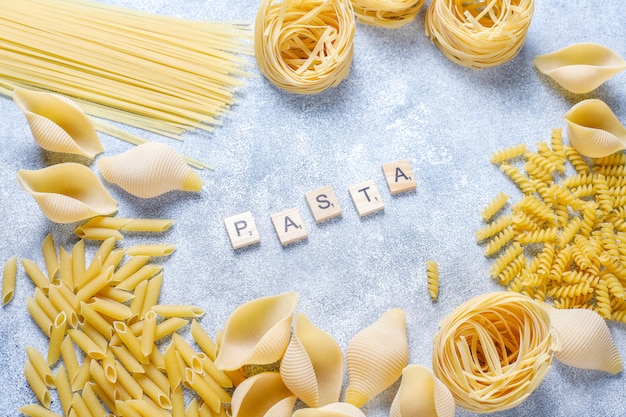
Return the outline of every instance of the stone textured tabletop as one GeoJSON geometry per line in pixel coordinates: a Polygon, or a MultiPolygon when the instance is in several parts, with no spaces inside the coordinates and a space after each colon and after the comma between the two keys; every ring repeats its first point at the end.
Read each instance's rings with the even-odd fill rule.
{"type": "MultiPolygon", "coordinates": [[[[406,310],[411,363],[431,366],[432,338],[440,320],[456,306],[475,294],[503,290],[488,275],[491,263],[473,235],[483,225],[479,212],[501,189],[517,200],[520,191],[488,159],[494,151],[524,142],[533,151],[539,141],[549,141],[552,128],[564,127],[563,114],[575,103],[585,98],[602,98],[620,119],[626,122],[626,73],[619,74],[595,91],[581,96],[567,93],[536,71],[532,63],[534,57],[580,41],[602,43],[626,57],[626,17],[621,0],[538,1],[525,44],[518,56],[503,65],[483,70],[467,69],[449,61],[424,34],[425,5],[415,21],[397,30],[357,25],[351,74],[340,85],[313,96],[294,95],[276,88],[258,72],[254,58],[248,57],[252,75],[236,93],[236,104],[213,132],[189,132],[182,142],[146,135],[149,139],[166,142],[181,152],[214,165],[215,169],[199,171],[205,184],[201,193],[170,193],[154,199],[138,199],[115,187],[107,187],[120,204],[119,217],[175,218],[175,226],[157,240],[178,245],[175,253],[159,262],[165,267],[161,303],[195,304],[207,310],[200,323],[212,335],[221,328],[233,308],[253,298],[294,290],[300,295],[297,311],[305,312],[314,324],[331,334],[344,349],[353,335],[393,307],[406,310]],[[304,194],[331,184],[342,209],[341,216],[316,225],[304,194]],[[250,211],[259,233],[260,243],[234,251],[223,220],[250,211]],[[297,207],[309,237],[282,247],[270,216],[297,207]],[[374,180],[385,209],[360,218],[349,195],[349,187],[374,180]],[[415,190],[391,195],[381,165],[407,159],[417,182],[415,190]],[[426,287],[425,260],[438,261],[441,279],[439,301],[431,302],[426,287]]],[[[14,177],[19,168],[36,169],[61,161],[60,156],[44,152],[34,142],[24,117],[11,100],[0,96],[0,212],[3,237],[0,246],[0,262],[16,254],[42,264],[41,241],[51,232],[56,243],[69,249],[76,241],[72,226],[48,222],[14,177]]],[[[613,375],[570,368],[555,361],[546,379],[522,405],[496,416],[626,416],[626,383],[623,373],[613,375]]],[[[35,288],[21,269],[14,299],[0,310],[0,380],[5,385],[0,395],[0,415],[18,416],[17,407],[37,401],[23,376],[26,345],[45,351],[47,340],[28,315],[24,304],[35,288]]],[[[108,0],[113,4],[191,19],[253,22],[259,4],[252,0],[108,0]]],[[[398,383],[362,408],[368,417],[386,417],[398,383]]],[[[626,326],[609,322],[610,329],[622,354],[626,356],[626,326]]],[[[102,134],[107,156],[130,149],[130,145],[102,134]]],[[[155,241],[154,236],[128,235],[122,245],[155,241]]],[[[459,408],[457,416],[475,415],[459,408]]],[[[54,393],[53,410],[60,409],[54,393]]],[[[96,248],[89,242],[88,255],[96,248]]]]}

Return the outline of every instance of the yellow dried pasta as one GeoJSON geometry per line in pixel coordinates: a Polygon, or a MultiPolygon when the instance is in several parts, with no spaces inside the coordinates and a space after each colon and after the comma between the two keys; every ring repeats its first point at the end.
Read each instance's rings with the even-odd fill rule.
{"type": "MultiPolygon", "coordinates": [[[[519,200],[510,205],[510,213],[502,214],[499,219],[512,218],[510,226],[493,235],[498,226],[497,220],[478,230],[475,235],[485,238],[478,241],[485,245],[485,255],[495,257],[489,276],[511,291],[521,292],[534,298],[548,301],[556,308],[582,308],[595,310],[606,319],[621,321],[626,319],[626,306],[623,289],[626,285],[626,248],[622,243],[626,238],[624,233],[626,222],[625,155],[619,154],[598,158],[584,158],[571,147],[562,143],[562,130],[553,128],[550,143],[540,142],[536,153],[528,150],[518,158],[519,167],[511,160],[504,158],[500,165],[501,170],[519,189],[522,195],[519,200]]],[[[511,152],[505,149],[503,155],[511,152]]]]}
{"type": "Polygon", "coordinates": [[[429,295],[432,301],[437,301],[439,294],[439,271],[437,262],[432,260],[425,261],[427,282],[427,286],[429,295]]]}

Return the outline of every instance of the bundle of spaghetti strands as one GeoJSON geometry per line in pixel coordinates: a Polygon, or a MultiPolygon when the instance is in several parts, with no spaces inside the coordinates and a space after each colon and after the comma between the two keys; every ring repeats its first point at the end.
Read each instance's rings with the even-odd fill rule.
{"type": "Polygon", "coordinates": [[[357,20],[360,23],[378,27],[389,28],[399,28],[413,21],[424,3],[424,0],[351,0],[357,20]]]}
{"type": "Polygon", "coordinates": [[[353,44],[356,27],[354,12],[349,0],[284,0],[276,4],[273,0],[262,0],[257,13],[255,28],[254,45],[258,66],[263,75],[274,84],[284,90],[299,94],[315,94],[338,85],[349,74],[353,56],[353,44]]]}
{"type": "Polygon", "coordinates": [[[229,110],[234,101],[234,92],[247,74],[245,54],[251,54],[251,27],[240,23],[190,21],[83,0],[22,0],[3,2],[0,18],[0,80],[5,92],[18,87],[52,91],[73,98],[88,114],[176,138],[188,130],[197,128],[211,130],[229,110]]]}
{"type": "Polygon", "coordinates": [[[479,69],[496,66],[506,62],[515,57],[523,45],[534,11],[534,0],[433,0],[427,12],[425,22],[425,31],[429,37],[449,59],[461,65],[479,69]]]}
{"type": "Polygon", "coordinates": [[[457,307],[442,321],[433,341],[433,370],[436,376],[450,389],[458,405],[471,411],[482,413],[489,413],[513,408],[527,398],[541,382],[549,371],[553,357],[552,348],[558,343],[552,339],[549,315],[540,303],[520,294],[508,292],[497,292],[476,296],[457,307]]]}

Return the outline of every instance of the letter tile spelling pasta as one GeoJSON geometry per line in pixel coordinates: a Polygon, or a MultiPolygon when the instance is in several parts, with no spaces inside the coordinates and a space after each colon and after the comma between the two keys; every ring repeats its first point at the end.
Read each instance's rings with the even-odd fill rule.
{"type": "Polygon", "coordinates": [[[290,92],[301,94],[315,94],[338,85],[349,74],[353,56],[356,22],[353,9],[349,0],[285,0],[278,2],[271,0],[262,0],[258,10],[255,24],[254,47],[259,69],[267,79],[280,88],[290,92]]]}
{"type": "Polygon", "coordinates": [[[626,248],[623,244],[626,215],[624,180],[626,157],[617,155],[598,158],[584,158],[571,146],[562,144],[562,129],[553,129],[549,144],[540,141],[537,152],[527,150],[513,159],[493,156],[511,153],[507,150],[492,153],[491,161],[500,166],[505,175],[518,187],[521,193],[519,200],[510,204],[510,210],[501,211],[476,232],[479,243],[485,245],[485,255],[495,260],[489,275],[508,289],[526,294],[537,299],[548,301],[556,308],[581,308],[594,310],[606,319],[622,321],[626,318],[626,303],[620,289],[626,286],[626,248]],[[496,234],[491,233],[509,222],[512,215],[513,222],[496,234]],[[531,160],[547,162],[539,164],[526,164],[531,160]]]}

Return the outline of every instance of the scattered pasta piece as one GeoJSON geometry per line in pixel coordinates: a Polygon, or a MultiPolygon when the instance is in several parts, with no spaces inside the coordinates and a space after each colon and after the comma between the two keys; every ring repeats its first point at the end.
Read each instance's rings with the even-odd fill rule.
{"type": "Polygon", "coordinates": [[[2,278],[2,285],[1,290],[2,294],[2,304],[3,306],[9,303],[13,297],[15,291],[17,268],[17,256],[14,256],[7,261],[4,266],[2,278]]]}
{"type": "Polygon", "coordinates": [[[438,264],[434,261],[428,259],[425,263],[426,269],[427,284],[428,292],[430,297],[433,301],[437,301],[439,293],[439,275],[438,264]]]}
{"type": "Polygon", "coordinates": [[[461,0],[433,0],[426,14],[425,27],[426,33],[429,37],[449,59],[458,64],[474,68],[485,68],[499,65],[515,57],[523,45],[534,11],[534,0],[522,0],[518,1],[506,0],[480,1],[465,2],[461,0]]]}
{"type": "Polygon", "coordinates": [[[523,166],[519,169],[512,161],[496,158],[503,171],[518,187],[524,196],[510,205],[510,213],[501,213],[476,232],[486,246],[486,256],[496,255],[490,275],[510,290],[520,292],[538,300],[549,301],[555,308],[583,308],[595,310],[604,318],[622,322],[626,320],[626,300],[623,295],[626,284],[626,253],[619,243],[626,239],[626,190],[624,186],[624,156],[619,154],[593,159],[585,159],[570,146],[562,144],[562,129],[553,129],[549,144],[540,141],[537,152],[526,151],[519,161],[523,166]]]}

